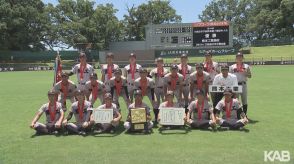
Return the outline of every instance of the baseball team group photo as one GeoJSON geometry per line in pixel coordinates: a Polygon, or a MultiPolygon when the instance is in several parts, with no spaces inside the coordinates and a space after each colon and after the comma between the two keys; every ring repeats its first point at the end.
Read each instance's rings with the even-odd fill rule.
{"type": "Polygon", "coordinates": [[[13,163],[96,163],[157,164],[235,163],[239,164],[256,163],[293,163],[294,144],[293,107],[294,75],[294,1],[290,0],[183,0],[90,0],[3,0],[0,4],[0,86],[0,164],[13,163]]]}

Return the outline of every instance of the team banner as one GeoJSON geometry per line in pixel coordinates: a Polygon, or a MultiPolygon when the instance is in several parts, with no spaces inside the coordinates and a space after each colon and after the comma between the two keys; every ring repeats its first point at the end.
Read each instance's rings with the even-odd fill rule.
{"type": "Polygon", "coordinates": [[[229,87],[218,85],[209,85],[209,92],[225,92],[223,91],[227,88],[232,89],[233,93],[242,93],[242,87],[241,85],[239,86],[240,85],[236,86],[227,86],[229,87]]]}
{"type": "Polygon", "coordinates": [[[167,108],[160,108],[160,124],[163,125],[184,125],[185,108],[171,108],[165,107],[167,108]]]}
{"type": "Polygon", "coordinates": [[[54,85],[60,81],[61,81],[62,66],[61,62],[61,58],[59,54],[59,50],[57,53],[56,59],[55,57],[54,68],[54,82],[53,86],[54,85]]]}
{"type": "Polygon", "coordinates": [[[95,123],[111,123],[111,122],[113,119],[113,109],[94,109],[93,114],[95,123]]]}
{"type": "Polygon", "coordinates": [[[147,128],[147,114],[145,108],[134,108],[136,109],[131,109],[130,115],[131,117],[132,129],[135,130],[143,130],[147,128]]]}

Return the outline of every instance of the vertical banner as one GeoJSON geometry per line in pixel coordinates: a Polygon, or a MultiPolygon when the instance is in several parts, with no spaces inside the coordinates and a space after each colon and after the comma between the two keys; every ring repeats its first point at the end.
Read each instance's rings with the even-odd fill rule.
{"type": "Polygon", "coordinates": [[[62,70],[61,59],[59,53],[59,51],[57,51],[57,55],[55,59],[54,66],[54,81],[53,85],[54,85],[60,81],[61,81],[61,76],[62,70]]]}

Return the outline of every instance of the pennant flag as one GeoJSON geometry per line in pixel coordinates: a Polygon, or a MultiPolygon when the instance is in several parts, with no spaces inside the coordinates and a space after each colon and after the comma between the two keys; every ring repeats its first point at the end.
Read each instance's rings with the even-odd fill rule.
{"type": "Polygon", "coordinates": [[[55,59],[54,66],[54,81],[53,85],[54,85],[60,81],[61,81],[61,77],[62,69],[61,59],[59,53],[59,51],[57,51],[57,55],[55,59]]]}

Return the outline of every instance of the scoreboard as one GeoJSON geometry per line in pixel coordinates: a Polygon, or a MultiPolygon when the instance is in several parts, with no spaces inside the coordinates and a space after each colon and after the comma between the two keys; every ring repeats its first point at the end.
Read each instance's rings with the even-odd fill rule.
{"type": "Polygon", "coordinates": [[[150,24],[145,27],[146,31],[146,47],[152,49],[188,49],[211,48],[220,48],[231,47],[233,46],[232,37],[232,27],[229,22],[225,21],[220,22],[208,22],[186,23],[164,24],[156,25],[150,24]]]}

